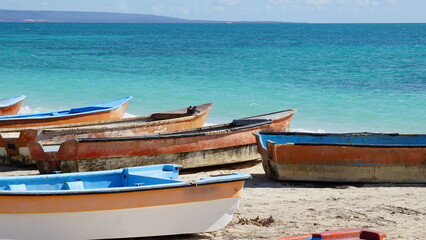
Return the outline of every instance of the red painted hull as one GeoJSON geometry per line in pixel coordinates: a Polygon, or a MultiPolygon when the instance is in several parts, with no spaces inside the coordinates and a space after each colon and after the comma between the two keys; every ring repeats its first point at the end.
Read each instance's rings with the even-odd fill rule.
{"type": "Polygon", "coordinates": [[[17,114],[19,111],[24,99],[21,99],[23,100],[17,102],[14,104],[8,106],[0,107],[0,116],[11,115],[17,114]]]}
{"type": "Polygon", "coordinates": [[[186,168],[192,168],[224,164],[235,162],[226,160],[229,155],[236,161],[247,161],[261,158],[255,147],[255,138],[252,133],[263,131],[283,131],[287,130],[295,110],[287,110],[277,113],[271,114],[272,118],[268,120],[269,114],[242,119],[251,123],[246,125],[239,125],[235,123],[218,125],[166,134],[162,134],[137,138],[115,138],[84,140],[72,140],[62,143],[57,151],[45,151],[40,143],[32,143],[28,144],[32,157],[36,161],[40,171],[44,173],[58,170],[67,172],[95,170],[99,168],[106,169],[118,168],[124,162],[127,167],[149,164],[158,164],[164,161],[172,161],[176,164],[182,165],[186,168]]]}
{"type": "Polygon", "coordinates": [[[286,237],[275,239],[276,240],[310,240],[314,239],[323,240],[383,240],[386,236],[386,234],[374,231],[361,229],[343,229],[341,230],[329,231],[321,233],[308,234],[290,237],[286,237]]]}
{"type": "Polygon", "coordinates": [[[16,128],[37,127],[41,127],[57,125],[61,125],[77,123],[83,123],[99,121],[118,120],[122,118],[128,105],[128,101],[118,108],[106,111],[96,112],[84,114],[67,116],[53,118],[31,119],[32,118],[24,119],[15,119],[8,121],[0,121],[0,128],[16,128]]]}
{"type": "MultiPolygon", "coordinates": [[[[277,143],[272,140],[266,142],[266,146],[262,145],[259,135],[257,135],[258,139],[257,143],[259,152],[262,156],[262,162],[266,175],[272,179],[288,181],[311,181],[334,182],[375,182],[379,183],[383,182],[404,183],[426,183],[426,145],[415,145],[389,144],[385,145],[363,144],[334,144],[325,143],[321,144],[297,143],[277,143]]],[[[312,139],[318,138],[315,134],[311,134],[312,139]]],[[[394,137],[389,134],[388,138],[394,137]]],[[[279,132],[275,135],[279,136],[279,132]]],[[[262,133],[266,135],[269,133],[262,133]]]]}
{"type": "MultiPolygon", "coordinates": [[[[3,137],[0,134],[0,149],[4,148],[6,153],[0,156],[0,163],[7,164],[27,165],[35,163],[27,153],[27,143],[38,141],[44,144],[60,143],[68,140],[80,138],[126,137],[150,134],[167,131],[173,131],[201,127],[204,123],[213,105],[214,104],[210,103],[196,106],[199,112],[195,113],[187,113],[187,108],[171,111],[151,114],[146,116],[110,121],[97,122],[81,124],[71,124],[63,126],[55,126],[55,128],[50,127],[43,129],[26,129],[19,131],[19,137],[3,137]]],[[[15,129],[9,129],[8,132],[18,134],[15,129]]],[[[4,130],[3,134],[7,135],[4,130]]]]}

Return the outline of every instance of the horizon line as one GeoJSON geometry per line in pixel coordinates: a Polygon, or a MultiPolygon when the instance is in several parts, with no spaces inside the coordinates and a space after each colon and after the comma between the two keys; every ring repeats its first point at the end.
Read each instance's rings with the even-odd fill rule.
{"type": "MultiPolygon", "coordinates": [[[[112,14],[135,15],[141,15],[159,17],[169,18],[178,20],[189,21],[194,21],[185,23],[183,22],[144,22],[138,23],[128,22],[128,24],[234,24],[232,23],[241,24],[247,23],[260,24],[422,24],[426,23],[426,22],[298,22],[278,20],[217,20],[195,19],[189,19],[177,17],[159,15],[144,13],[113,12],[105,11],[87,11],[83,10],[79,11],[61,10],[27,10],[5,9],[0,9],[0,10],[7,11],[35,12],[56,12],[79,13],[99,13],[112,14]]],[[[18,21],[9,20],[5,21],[0,16],[0,23],[97,23],[95,22],[68,22],[62,21],[40,20],[30,21],[35,19],[29,19],[18,21]]],[[[125,22],[98,22],[101,23],[118,23],[125,24],[125,22]]]]}

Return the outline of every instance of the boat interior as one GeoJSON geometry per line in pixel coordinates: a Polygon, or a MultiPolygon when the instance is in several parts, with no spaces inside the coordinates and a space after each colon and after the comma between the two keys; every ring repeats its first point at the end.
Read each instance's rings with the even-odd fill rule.
{"type": "Polygon", "coordinates": [[[71,173],[62,173],[28,176],[0,177],[0,195],[49,195],[74,194],[107,193],[137,191],[203,185],[246,180],[251,178],[250,174],[244,173],[235,173],[224,175],[213,176],[199,179],[195,181],[178,180],[179,172],[183,167],[179,165],[169,164],[154,165],[125,168],[121,169],[100,171],[71,173]]]}
{"type": "Polygon", "coordinates": [[[100,138],[81,138],[76,140],[79,142],[94,142],[117,141],[133,141],[137,140],[158,139],[175,138],[196,136],[225,134],[230,132],[243,130],[253,128],[264,125],[270,124],[273,121],[266,119],[239,119],[227,124],[222,124],[203,127],[175,131],[163,132],[150,135],[139,136],[135,137],[122,137],[100,138]]]}
{"type": "MultiPolygon", "coordinates": [[[[155,121],[162,120],[174,119],[183,117],[190,116],[197,114],[197,112],[192,113],[188,113],[186,108],[176,110],[156,113],[145,116],[126,118],[120,120],[97,122],[95,124],[89,123],[67,126],[67,125],[60,126],[59,128],[46,128],[42,130],[42,134],[46,134],[58,132],[81,132],[90,130],[112,128],[119,127],[123,127],[130,128],[137,125],[155,121]]],[[[208,104],[203,104],[197,106],[200,112],[206,111],[214,105],[210,103],[208,104]]]]}
{"type": "Polygon", "coordinates": [[[80,114],[89,113],[114,109],[130,100],[133,97],[126,97],[124,98],[118,99],[103,103],[82,107],[73,108],[69,109],[56,111],[37,113],[22,114],[2,116],[1,115],[0,120],[19,119],[43,118],[59,117],[63,116],[72,115],[76,115],[80,114]]]}
{"type": "Polygon", "coordinates": [[[6,107],[14,104],[25,99],[27,97],[24,95],[20,96],[10,98],[0,99],[0,107],[6,107]]]}
{"type": "Polygon", "coordinates": [[[179,171],[182,168],[178,165],[156,165],[150,166],[138,167],[104,171],[80,173],[53,174],[19,177],[8,177],[0,178],[0,194],[5,192],[50,191],[72,190],[76,191],[87,190],[96,190],[118,188],[128,188],[154,185],[173,184],[183,182],[177,180],[179,171]]]}

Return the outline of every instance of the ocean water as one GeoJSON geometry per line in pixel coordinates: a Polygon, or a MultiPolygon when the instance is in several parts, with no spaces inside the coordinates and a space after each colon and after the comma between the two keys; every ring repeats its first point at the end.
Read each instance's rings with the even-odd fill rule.
{"type": "Polygon", "coordinates": [[[24,102],[22,112],[39,112],[87,105],[130,95],[135,96],[128,108],[128,114],[141,115],[210,102],[215,103],[207,121],[211,123],[228,122],[236,118],[292,108],[299,110],[292,119],[292,130],[322,132],[345,132],[354,131],[414,133],[426,133],[426,24],[62,24],[0,23],[0,99],[24,94],[28,97],[24,102]]]}

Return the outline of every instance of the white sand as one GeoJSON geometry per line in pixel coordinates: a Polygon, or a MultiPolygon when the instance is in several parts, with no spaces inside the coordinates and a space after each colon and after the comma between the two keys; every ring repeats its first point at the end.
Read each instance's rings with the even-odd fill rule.
{"type": "MultiPolygon", "coordinates": [[[[393,184],[363,184],[356,185],[334,184],[299,183],[280,182],[268,179],[264,174],[261,164],[257,163],[229,166],[224,168],[204,169],[203,172],[193,173],[184,172],[182,179],[192,179],[205,176],[237,172],[246,172],[252,174],[254,179],[247,181],[240,207],[230,224],[217,232],[151,238],[150,239],[267,239],[346,228],[364,228],[387,233],[387,240],[426,240],[426,184],[411,185],[393,184]]],[[[37,171],[6,167],[0,167],[0,175],[20,175],[37,174],[37,171]]]]}

